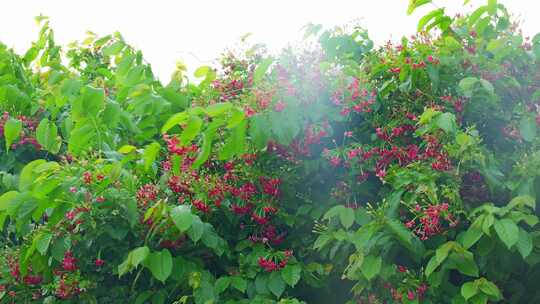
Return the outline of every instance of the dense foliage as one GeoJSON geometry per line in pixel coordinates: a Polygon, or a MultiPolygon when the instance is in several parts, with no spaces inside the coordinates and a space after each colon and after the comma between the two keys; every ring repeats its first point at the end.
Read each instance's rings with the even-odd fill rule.
{"type": "MultiPolygon", "coordinates": [[[[167,86],[161,83],[141,54],[117,34],[101,37],[89,32],[85,40],[63,48],[55,44],[54,34],[45,17],[36,18],[42,27],[37,42],[22,56],[0,44],[0,230],[0,303],[406,303],[540,303],[540,293],[534,285],[540,280],[540,233],[536,205],[540,183],[540,36],[524,37],[503,6],[492,0],[469,15],[450,17],[439,7],[420,19],[417,35],[376,48],[361,27],[324,30],[312,24],[306,30],[307,47],[301,50],[287,49],[277,56],[269,56],[260,45],[224,54],[218,68],[203,66],[195,71],[196,84],[185,76],[186,68],[180,63],[167,86]]],[[[409,14],[430,0],[410,0],[409,14]]]]}

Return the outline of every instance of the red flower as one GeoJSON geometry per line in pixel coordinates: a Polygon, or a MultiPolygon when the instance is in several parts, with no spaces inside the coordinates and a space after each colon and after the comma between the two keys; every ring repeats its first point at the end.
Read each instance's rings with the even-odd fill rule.
{"type": "Polygon", "coordinates": [[[412,291],[408,291],[407,296],[408,299],[410,300],[414,300],[415,298],[415,293],[412,291]]]}
{"type": "Polygon", "coordinates": [[[92,175],[89,171],[83,173],[83,182],[86,184],[91,184],[92,182],[92,175]]]}
{"type": "Polygon", "coordinates": [[[95,261],[95,266],[98,267],[102,267],[104,265],[105,261],[99,258],[98,257],[95,261]]]}
{"type": "Polygon", "coordinates": [[[77,269],[77,265],[76,264],[77,260],[73,257],[71,252],[70,251],[66,251],[65,255],[64,253],[64,258],[62,262],[62,268],[67,271],[74,271],[77,269]]]}

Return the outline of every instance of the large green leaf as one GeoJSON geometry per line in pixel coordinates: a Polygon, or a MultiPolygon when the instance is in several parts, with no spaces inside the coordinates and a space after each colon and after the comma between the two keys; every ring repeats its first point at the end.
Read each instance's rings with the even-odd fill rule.
{"type": "Polygon", "coordinates": [[[340,210],[339,216],[341,224],[347,229],[351,227],[352,226],[354,222],[355,216],[354,210],[351,208],[344,208],[340,210]]]}
{"type": "Polygon", "coordinates": [[[513,221],[509,219],[503,219],[501,220],[495,220],[494,225],[495,230],[500,239],[506,246],[509,249],[517,243],[519,239],[519,229],[517,225],[513,221]]]}
{"type": "Polygon", "coordinates": [[[297,284],[301,277],[301,273],[302,269],[299,265],[287,265],[286,267],[281,270],[281,275],[283,279],[289,286],[293,287],[297,284]]]}
{"type": "Polygon", "coordinates": [[[162,282],[164,282],[170,275],[172,271],[172,257],[170,253],[167,249],[163,249],[162,251],[158,252],[154,252],[150,253],[145,261],[145,265],[152,273],[155,278],[162,282]]]}
{"type": "Polygon", "coordinates": [[[535,119],[532,117],[527,115],[523,117],[520,121],[519,128],[520,133],[523,139],[529,142],[531,142],[535,139],[537,132],[537,125],[535,119]]]}
{"type": "Polygon", "coordinates": [[[74,100],[72,107],[72,113],[74,121],[79,121],[84,118],[93,118],[97,117],[98,113],[104,108],[105,100],[105,94],[102,88],[95,88],[88,86],[82,87],[82,93],[80,97],[74,100]]]}
{"type": "Polygon", "coordinates": [[[273,60],[272,58],[266,58],[258,65],[254,72],[253,77],[253,81],[255,84],[259,83],[267,71],[270,65],[272,64],[273,60]]]}
{"type": "Polygon", "coordinates": [[[6,151],[9,151],[9,149],[13,142],[19,137],[22,130],[22,123],[21,121],[16,119],[12,118],[8,119],[4,125],[3,133],[6,146],[5,145],[6,151]]]}
{"type": "Polygon", "coordinates": [[[361,272],[363,273],[367,280],[371,280],[372,279],[380,273],[382,264],[382,260],[381,256],[376,256],[371,255],[367,256],[362,264],[361,268],[361,272]]]}
{"type": "Polygon", "coordinates": [[[159,144],[160,143],[154,142],[145,147],[143,154],[144,167],[147,172],[149,170],[159,154],[160,148],[161,148],[159,144]]]}
{"type": "Polygon", "coordinates": [[[104,47],[102,51],[104,56],[113,56],[118,54],[124,48],[125,44],[123,41],[117,41],[112,44],[106,47],[104,47]]]}
{"type": "Polygon", "coordinates": [[[38,174],[37,174],[33,171],[39,166],[44,164],[47,163],[46,160],[40,159],[31,162],[26,165],[22,170],[19,177],[19,189],[20,191],[24,191],[29,190],[34,183],[36,178],[38,174]]]}
{"type": "Polygon", "coordinates": [[[45,117],[39,124],[36,130],[36,138],[38,142],[42,147],[44,149],[52,153],[56,153],[59,151],[61,143],[60,139],[58,137],[58,129],[56,125],[52,122],[51,122],[45,117]]]}
{"type": "Polygon", "coordinates": [[[276,272],[272,272],[268,280],[268,288],[275,296],[279,298],[285,289],[286,285],[280,274],[281,273],[274,271],[276,272]]]}
{"type": "Polygon", "coordinates": [[[466,282],[468,283],[464,283],[461,288],[461,295],[467,300],[471,298],[477,294],[478,292],[478,287],[476,283],[474,282],[466,282]]]}
{"type": "Polygon", "coordinates": [[[161,130],[162,133],[166,133],[168,131],[172,128],[180,124],[182,124],[186,122],[190,115],[186,112],[181,112],[175,114],[169,118],[163,126],[161,130]]]}
{"type": "Polygon", "coordinates": [[[140,264],[146,260],[150,253],[150,249],[146,246],[142,246],[144,247],[139,247],[129,252],[129,253],[126,259],[123,263],[118,266],[118,274],[120,277],[126,273],[137,267],[140,264]]]}
{"type": "Polygon", "coordinates": [[[181,205],[176,207],[171,210],[171,217],[175,225],[181,232],[185,232],[186,231],[191,227],[194,220],[194,217],[189,206],[187,205],[181,205]]]}
{"type": "Polygon", "coordinates": [[[446,112],[439,115],[435,118],[435,122],[436,126],[442,129],[446,132],[451,134],[455,134],[457,130],[457,125],[455,115],[451,113],[446,112]]]}
{"type": "Polygon", "coordinates": [[[419,7],[421,6],[432,2],[432,0],[409,0],[409,2],[407,10],[407,14],[410,15],[419,7]]]}
{"type": "Polygon", "coordinates": [[[48,249],[52,239],[53,235],[52,233],[48,232],[39,233],[35,240],[36,246],[36,248],[41,255],[45,255],[48,249]]]}
{"type": "Polygon", "coordinates": [[[521,228],[519,228],[519,238],[517,244],[516,242],[516,246],[518,250],[524,259],[528,257],[531,253],[533,249],[533,244],[532,239],[528,232],[521,228]]]}
{"type": "Polygon", "coordinates": [[[216,117],[217,116],[222,115],[232,109],[233,105],[229,102],[221,102],[223,103],[218,103],[208,106],[205,110],[208,116],[212,117],[216,117]]]}
{"type": "Polygon", "coordinates": [[[193,216],[193,220],[191,226],[187,232],[188,235],[193,242],[196,243],[200,240],[204,232],[204,225],[200,218],[198,216],[194,215],[193,216]]]}
{"type": "Polygon", "coordinates": [[[186,145],[191,142],[194,138],[200,134],[201,128],[203,124],[203,122],[201,118],[196,115],[191,115],[187,121],[187,125],[186,126],[181,134],[180,138],[182,145],[186,145]]]}

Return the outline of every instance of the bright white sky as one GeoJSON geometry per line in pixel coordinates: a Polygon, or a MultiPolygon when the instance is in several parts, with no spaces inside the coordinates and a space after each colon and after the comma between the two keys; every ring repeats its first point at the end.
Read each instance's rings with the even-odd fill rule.
{"type": "MultiPolygon", "coordinates": [[[[371,37],[379,44],[391,38],[395,39],[414,33],[418,17],[434,7],[428,5],[411,16],[406,15],[407,0],[274,0],[270,1],[256,0],[158,0],[148,1],[98,0],[86,1],[64,0],[6,0],[0,12],[0,40],[21,54],[37,36],[37,27],[32,18],[40,14],[50,16],[57,40],[62,44],[83,39],[88,29],[102,36],[119,30],[127,41],[143,51],[144,55],[162,80],[168,80],[177,60],[182,60],[187,63],[191,71],[198,66],[208,64],[220,54],[226,47],[234,45],[243,34],[252,33],[250,41],[256,43],[265,42],[271,51],[276,51],[287,45],[301,39],[303,26],[310,22],[330,27],[357,21],[368,29],[371,37]]],[[[529,35],[540,32],[540,20],[539,16],[540,0],[500,0],[523,24],[524,32],[529,35]]],[[[454,12],[461,7],[463,0],[437,0],[437,4],[448,6],[454,12]]],[[[472,4],[484,4],[488,0],[472,0],[472,4]]]]}

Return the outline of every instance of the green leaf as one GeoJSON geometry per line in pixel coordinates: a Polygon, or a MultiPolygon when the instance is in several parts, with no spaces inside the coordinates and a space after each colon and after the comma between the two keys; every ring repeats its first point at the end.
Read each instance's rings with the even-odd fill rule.
{"type": "Polygon", "coordinates": [[[233,276],[232,278],[231,276],[231,286],[244,294],[247,288],[247,281],[241,277],[237,276],[233,276]]]}
{"type": "Polygon", "coordinates": [[[145,262],[147,268],[149,268],[155,278],[164,283],[165,281],[170,275],[172,271],[172,257],[170,253],[167,249],[163,249],[162,251],[158,252],[154,252],[149,255],[145,262]]]}
{"type": "Polygon", "coordinates": [[[193,216],[193,221],[191,226],[187,232],[188,235],[193,242],[196,243],[200,240],[204,232],[204,225],[200,218],[198,216],[194,215],[193,216]]]}
{"type": "Polygon", "coordinates": [[[278,298],[279,298],[285,289],[286,285],[279,272],[276,271],[271,273],[269,278],[268,281],[268,289],[278,298]]]}
{"type": "Polygon", "coordinates": [[[450,259],[455,265],[458,271],[468,276],[478,277],[479,273],[479,270],[472,253],[468,251],[462,252],[455,252],[450,255],[450,259]]]}
{"type": "Polygon", "coordinates": [[[125,43],[121,41],[117,41],[112,44],[104,48],[103,49],[103,55],[106,56],[113,56],[118,54],[124,48],[125,44],[125,43]]]}
{"type": "Polygon", "coordinates": [[[341,224],[347,229],[351,227],[354,222],[355,216],[354,210],[351,208],[347,208],[345,207],[340,210],[339,216],[341,224]]]}
{"type": "Polygon", "coordinates": [[[192,167],[194,168],[198,168],[208,160],[212,147],[213,138],[214,138],[216,132],[213,130],[207,129],[202,135],[203,142],[202,144],[202,148],[195,161],[193,162],[192,167]]]}
{"type": "Polygon", "coordinates": [[[138,295],[135,301],[135,304],[145,304],[148,299],[153,295],[153,291],[149,290],[143,292],[138,295]]]}
{"type": "Polygon", "coordinates": [[[122,154],[128,154],[134,151],[136,151],[137,148],[135,146],[129,145],[124,145],[118,149],[118,152],[122,154]]]}
{"type": "Polygon", "coordinates": [[[230,132],[229,137],[225,140],[225,144],[219,152],[219,160],[227,160],[231,158],[236,155],[240,155],[245,153],[247,121],[244,120],[234,128],[230,132]]]}
{"type": "Polygon", "coordinates": [[[72,113],[74,121],[79,121],[83,118],[90,117],[97,117],[99,111],[103,109],[105,101],[105,94],[103,89],[99,88],[95,88],[88,86],[84,86],[81,91],[82,91],[81,97],[73,101],[72,108],[72,113]]]}
{"type": "Polygon", "coordinates": [[[69,136],[68,151],[74,155],[77,156],[84,151],[90,148],[93,144],[96,139],[95,133],[95,129],[93,125],[88,123],[78,126],[72,130],[69,136]]]}
{"type": "Polygon", "coordinates": [[[42,232],[44,233],[40,233],[36,239],[36,248],[41,255],[45,255],[48,249],[52,239],[53,235],[52,233],[48,232],[42,232]]]}
{"type": "Polygon", "coordinates": [[[474,90],[475,86],[479,81],[479,79],[475,77],[466,77],[460,81],[458,85],[462,92],[464,96],[468,97],[472,97],[474,90]]]}
{"type": "Polygon", "coordinates": [[[433,2],[430,0],[409,0],[409,4],[407,10],[407,15],[411,15],[417,8],[421,6],[433,2]]]}
{"type": "Polygon", "coordinates": [[[297,284],[301,277],[301,273],[302,269],[299,265],[287,265],[286,267],[281,270],[281,275],[283,279],[289,286],[293,287],[297,284]]]}
{"type": "Polygon", "coordinates": [[[35,181],[37,175],[34,171],[34,169],[41,165],[46,163],[46,161],[42,159],[38,159],[33,161],[29,163],[22,169],[20,174],[19,177],[19,190],[21,191],[25,191],[30,189],[35,181]]]}
{"type": "Polygon", "coordinates": [[[495,15],[497,12],[497,0],[488,0],[487,10],[490,15],[495,15]]]}
{"type": "Polygon", "coordinates": [[[498,287],[493,283],[483,278],[478,280],[476,280],[480,282],[478,285],[479,289],[485,294],[492,297],[496,300],[500,300],[502,297],[501,293],[498,287]]]}
{"type": "Polygon", "coordinates": [[[382,264],[382,258],[379,256],[374,256],[370,255],[365,258],[365,259],[361,267],[361,271],[368,281],[372,279],[379,274],[382,264]]]}
{"type": "Polygon", "coordinates": [[[413,253],[413,257],[419,257],[417,258],[424,256],[425,248],[422,242],[417,237],[413,235],[411,231],[404,226],[404,224],[397,220],[386,220],[386,228],[391,232],[395,239],[412,253],[413,253]]]}
{"type": "Polygon", "coordinates": [[[227,129],[233,129],[245,120],[245,113],[240,109],[236,107],[235,106],[232,110],[232,114],[230,118],[227,123],[227,129]]]}
{"type": "Polygon", "coordinates": [[[425,269],[425,273],[426,277],[428,277],[440,266],[441,262],[440,263],[435,254],[429,261],[425,269]]]}
{"type": "Polygon", "coordinates": [[[192,141],[196,136],[200,134],[201,129],[203,122],[201,118],[195,115],[191,115],[187,121],[187,125],[183,131],[180,137],[181,143],[184,145],[186,145],[192,141]]]}
{"type": "Polygon", "coordinates": [[[480,79],[480,85],[481,83],[483,89],[490,95],[494,95],[495,93],[495,91],[493,85],[488,81],[484,79],[480,79]]]}
{"type": "Polygon", "coordinates": [[[267,58],[263,60],[256,68],[253,75],[253,80],[254,84],[258,84],[262,79],[267,71],[270,65],[272,64],[273,60],[272,58],[267,58]]]}
{"type": "Polygon", "coordinates": [[[521,228],[519,228],[519,238],[517,244],[516,242],[516,246],[518,250],[524,259],[528,257],[531,253],[533,249],[533,244],[532,239],[528,232],[521,228]]]}
{"type": "Polygon", "coordinates": [[[455,248],[455,242],[448,242],[442,245],[437,248],[435,256],[439,264],[444,262],[448,256],[451,250],[455,248]]]}
{"type": "Polygon", "coordinates": [[[512,199],[507,205],[509,209],[512,209],[516,207],[523,207],[527,206],[533,209],[537,208],[536,207],[536,202],[535,198],[529,195],[521,195],[512,199]]]}
{"type": "Polygon", "coordinates": [[[225,291],[229,286],[231,282],[231,280],[230,278],[225,276],[226,277],[221,277],[217,279],[214,285],[214,287],[216,291],[217,294],[219,294],[225,291]]]}
{"type": "Polygon", "coordinates": [[[451,113],[446,112],[439,115],[435,118],[435,122],[436,126],[444,130],[446,133],[455,134],[457,129],[457,125],[455,115],[451,113]]]}
{"type": "Polygon", "coordinates": [[[18,138],[22,130],[22,123],[21,121],[16,119],[10,118],[5,122],[3,131],[4,135],[5,145],[6,151],[9,151],[9,149],[14,141],[18,138]]]}
{"type": "Polygon", "coordinates": [[[161,147],[158,142],[153,142],[145,147],[143,154],[144,165],[145,171],[149,170],[159,154],[160,149],[161,147]]]}
{"type": "Polygon", "coordinates": [[[149,248],[145,246],[141,247],[139,247],[133,250],[129,253],[131,265],[135,266],[136,267],[142,262],[146,259],[150,252],[149,248]]]}
{"type": "Polygon", "coordinates": [[[135,268],[141,263],[146,260],[149,255],[150,251],[148,247],[144,246],[143,247],[139,247],[129,252],[129,253],[126,259],[123,263],[118,266],[118,273],[119,277],[123,276],[125,274],[135,268]]]}
{"type": "Polygon", "coordinates": [[[58,131],[57,126],[46,118],[43,118],[36,129],[36,138],[39,144],[46,150],[53,153],[57,153],[59,151],[61,142],[58,136],[58,131]]]}
{"type": "Polygon", "coordinates": [[[461,294],[465,299],[466,300],[470,299],[478,293],[478,286],[473,282],[468,282],[464,284],[463,284],[461,288],[461,294]]]}
{"type": "Polygon", "coordinates": [[[463,248],[468,249],[474,245],[481,238],[483,234],[482,230],[477,227],[473,226],[471,226],[465,233],[463,239],[463,248]]]}
{"type": "Polygon", "coordinates": [[[438,18],[439,19],[444,16],[444,8],[441,8],[433,10],[421,18],[418,23],[417,29],[418,33],[425,29],[427,24],[432,20],[435,19],[434,23],[435,21],[436,23],[438,18]]]}
{"type": "Polygon", "coordinates": [[[200,78],[205,77],[212,69],[211,67],[207,66],[201,66],[195,70],[194,75],[195,77],[200,78]]]}
{"type": "Polygon", "coordinates": [[[430,122],[433,118],[434,117],[440,113],[440,112],[432,108],[426,108],[419,118],[419,123],[420,125],[424,125],[430,122]]]}
{"type": "Polygon", "coordinates": [[[519,239],[519,229],[517,225],[513,221],[509,219],[503,219],[501,220],[495,220],[494,227],[497,234],[501,240],[506,246],[509,249],[517,243],[519,239]]]}
{"type": "Polygon", "coordinates": [[[267,116],[259,114],[251,117],[250,120],[249,134],[253,143],[257,149],[262,149],[266,147],[270,136],[270,128],[271,124],[267,116]]]}
{"type": "Polygon", "coordinates": [[[186,112],[179,112],[181,113],[177,113],[170,117],[167,121],[163,126],[161,130],[161,133],[165,133],[172,128],[180,124],[182,124],[186,122],[189,116],[190,115],[186,112]]]}
{"type": "Polygon", "coordinates": [[[520,133],[523,139],[529,142],[531,142],[535,139],[537,132],[537,126],[536,122],[534,118],[528,115],[523,117],[520,121],[519,128],[520,133]]]}
{"type": "Polygon", "coordinates": [[[220,102],[222,103],[218,103],[208,106],[205,110],[208,116],[213,117],[219,116],[231,110],[233,106],[230,102],[220,102]]]}
{"type": "Polygon", "coordinates": [[[175,225],[181,232],[185,232],[186,231],[191,227],[194,220],[194,217],[189,206],[187,205],[179,205],[171,210],[171,217],[175,225]]]}
{"type": "MultiPolygon", "coordinates": [[[[20,193],[16,191],[8,191],[10,192],[6,192],[1,195],[0,196],[0,212],[8,210],[13,201],[20,193]]],[[[4,226],[2,225],[0,227],[1,228],[4,226]]]]}

